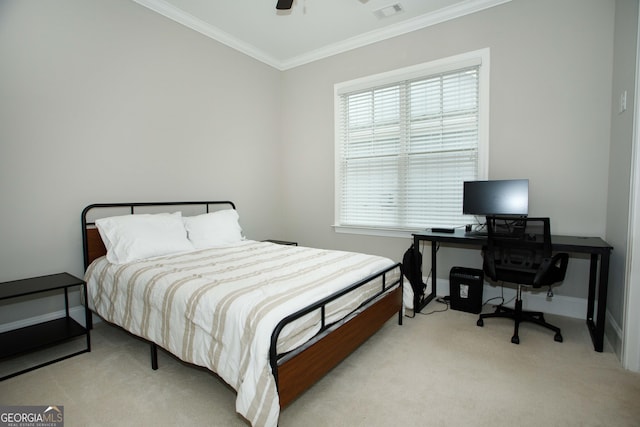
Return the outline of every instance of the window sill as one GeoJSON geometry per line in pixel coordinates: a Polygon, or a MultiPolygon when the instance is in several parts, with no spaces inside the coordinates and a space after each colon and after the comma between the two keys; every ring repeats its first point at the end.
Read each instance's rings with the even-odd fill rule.
{"type": "Polygon", "coordinates": [[[424,231],[426,229],[391,229],[368,227],[343,226],[339,225],[333,225],[334,230],[336,233],[364,235],[384,237],[405,238],[412,238],[412,234],[424,231]]]}

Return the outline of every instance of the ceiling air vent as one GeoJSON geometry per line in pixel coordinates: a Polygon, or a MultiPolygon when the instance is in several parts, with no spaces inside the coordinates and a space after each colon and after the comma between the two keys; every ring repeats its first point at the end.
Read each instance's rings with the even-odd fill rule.
{"type": "Polygon", "coordinates": [[[384,7],[380,9],[373,11],[373,13],[378,19],[382,19],[390,17],[394,15],[403,11],[403,7],[398,3],[392,5],[384,7]]]}

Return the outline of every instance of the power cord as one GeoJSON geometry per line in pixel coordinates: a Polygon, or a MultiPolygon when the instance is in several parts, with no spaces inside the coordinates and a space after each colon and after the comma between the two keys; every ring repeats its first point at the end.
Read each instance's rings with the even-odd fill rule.
{"type": "Polygon", "coordinates": [[[483,307],[493,300],[501,300],[501,302],[496,306],[503,306],[510,303],[516,298],[515,296],[510,299],[507,301],[505,301],[504,296],[504,286],[502,283],[501,288],[501,295],[487,299],[482,305],[483,307]]]}
{"type": "MultiPolygon", "coordinates": [[[[415,312],[415,308],[414,306],[413,316],[409,316],[405,314],[405,317],[410,318],[415,318],[417,314],[423,315],[427,316],[436,313],[440,313],[449,310],[450,300],[450,296],[445,296],[443,297],[439,297],[435,298],[435,301],[441,304],[445,305],[445,308],[440,310],[436,309],[426,313],[418,312],[418,313],[415,312]]],[[[426,282],[428,283],[433,271],[431,267],[428,274],[426,282]]],[[[424,248],[425,242],[423,241],[421,245],[420,252],[424,254],[424,248]]],[[[438,252],[440,248],[440,242],[435,242],[436,246],[436,252],[438,252]]],[[[432,281],[432,287],[436,285],[432,281]]]]}
{"type": "MultiPolygon", "coordinates": [[[[420,312],[417,314],[419,314],[427,316],[436,313],[440,313],[449,310],[449,298],[447,297],[436,297],[435,301],[446,306],[445,307],[444,309],[435,309],[429,312],[425,313],[420,312]]],[[[415,318],[415,313],[414,316],[415,318]]]]}

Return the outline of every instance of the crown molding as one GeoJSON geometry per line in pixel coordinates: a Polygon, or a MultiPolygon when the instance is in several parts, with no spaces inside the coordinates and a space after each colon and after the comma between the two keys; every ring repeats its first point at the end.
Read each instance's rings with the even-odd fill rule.
{"type": "Polygon", "coordinates": [[[281,65],[279,61],[252,45],[243,41],[216,27],[211,25],[176,7],[163,0],[132,0],[135,2],[189,28],[234,49],[275,68],[281,69],[281,65]]]}
{"type": "Polygon", "coordinates": [[[299,66],[341,53],[398,36],[480,11],[508,2],[513,0],[472,0],[448,7],[392,25],[357,36],[292,58],[281,62],[280,69],[285,70],[299,66]]]}
{"type": "Polygon", "coordinates": [[[135,2],[189,28],[277,69],[283,71],[303,65],[341,53],[434,25],[477,12],[512,1],[513,0],[469,0],[408,20],[376,30],[287,59],[279,60],[260,49],[235,37],[224,31],[203,21],[163,0],[132,0],[135,2]]]}

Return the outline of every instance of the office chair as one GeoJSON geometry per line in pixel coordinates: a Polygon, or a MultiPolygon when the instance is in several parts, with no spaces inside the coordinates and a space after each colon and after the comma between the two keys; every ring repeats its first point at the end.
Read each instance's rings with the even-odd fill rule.
{"type": "Polygon", "coordinates": [[[560,328],[546,322],[542,312],[522,311],[522,286],[537,288],[549,287],[548,296],[553,296],[550,286],[564,279],[568,262],[568,253],[552,254],[552,248],[549,218],[519,218],[496,216],[487,216],[486,221],[488,234],[487,245],[483,250],[483,269],[486,275],[493,280],[518,284],[514,310],[502,304],[498,305],[493,313],[480,314],[477,325],[482,327],[486,318],[500,317],[513,319],[516,323],[511,343],[519,344],[519,326],[521,322],[531,322],[549,329],[555,332],[554,341],[563,342],[560,328]]]}

